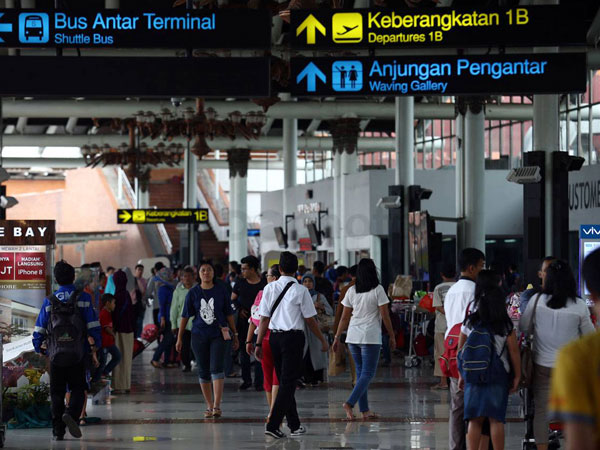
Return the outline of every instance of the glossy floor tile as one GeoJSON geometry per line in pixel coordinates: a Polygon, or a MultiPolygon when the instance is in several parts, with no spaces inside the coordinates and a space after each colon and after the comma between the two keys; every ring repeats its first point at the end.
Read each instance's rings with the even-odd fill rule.
{"type": "MultiPolygon", "coordinates": [[[[391,368],[380,368],[369,392],[370,408],[382,416],[376,421],[347,423],[342,420],[344,416],[341,405],[350,393],[350,379],[347,373],[331,379],[326,386],[298,390],[296,397],[303,422],[309,433],[301,438],[292,438],[276,441],[264,435],[264,421],[267,411],[264,393],[252,390],[241,392],[236,389],[241,379],[227,379],[223,405],[223,417],[218,420],[203,420],[204,406],[196,375],[191,373],[183,374],[177,369],[156,370],[148,364],[152,353],[148,350],[134,361],[132,394],[112,398],[110,404],[89,406],[88,415],[103,418],[102,423],[84,427],[82,440],[69,439],[62,442],[50,442],[51,430],[11,430],[7,432],[6,448],[29,449],[149,449],[181,449],[202,448],[218,450],[245,449],[311,450],[316,449],[382,449],[391,450],[414,449],[448,449],[448,392],[429,390],[434,381],[431,365],[426,362],[419,368],[405,369],[400,358],[395,361],[391,368]]],[[[525,427],[520,418],[520,399],[514,395],[510,400],[506,430],[507,449],[520,449],[525,427]]]]}

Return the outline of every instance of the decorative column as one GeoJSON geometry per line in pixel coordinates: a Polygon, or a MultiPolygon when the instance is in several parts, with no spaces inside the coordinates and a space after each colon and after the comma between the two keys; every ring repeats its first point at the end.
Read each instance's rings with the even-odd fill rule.
{"type": "Polygon", "coordinates": [[[330,132],[332,137],[334,157],[336,159],[334,168],[336,177],[333,183],[339,182],[337,196],[334,188],[334,210],[337,206],[338,210],[334,212],[339,219],[338,238],[339,244],[335,246],[338,250],[336,259],[340,265],[349,265],[349,257],[347,245],[346,212],[346,196],[349,180],[348,176],[358,171],[359,162],[357,145],[360,132],[360,119],[355,118],[341,119],[330,122],[330,132]],[[335,201],[337,197],[338,205],[335,201]]]}
{"type": "Polygon", "coordinates": [[[464,225],[465,247],[474,247],[485,253],[485,153],[485,118],[484,99],[480,97],[461,97],[458,102],[459,111],[465,118],[464,169],[464,225]]]}
{"type": "Polygon", "coordinates": [[[230,183],[230,202],[229,225],[229,259],[238,261],[248,254],[247,235],[247,179],[248,163],[251,157],[249,149],[234,149],[228,151],[228,156],[230,183]]]}
{"type": "MultiPolygon", "coordinates": [[[[288,204],[289,189],[297,186],[297,163],[298,131],[298,123],[297,119],[289,118],[283,118],[283,152],[282,152],[284,171],[284,181],[282,209],[283,215],[283,226],[285,229],[286,221],[286,215],[294,214],[294,206],[288,204]]],[[[288,241],[288,246],[292,243],[288,241]]]]}
{"type": "MultiPolygon", "coordinates": [[[[183,207],[192,209],[197,207],[197,158],[191,151],[189,143],[188,142],[184,155],[184,198],[183,207]]],[[[188,251],[189,257],[187,263],[195,266],[198,262],[199,244],[197,230],[197,225],[191,224],[185,227],[188,235],[188,251]]]]}

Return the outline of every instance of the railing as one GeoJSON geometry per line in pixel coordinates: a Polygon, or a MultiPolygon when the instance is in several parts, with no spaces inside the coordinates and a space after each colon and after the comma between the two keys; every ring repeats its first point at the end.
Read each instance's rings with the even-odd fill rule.
{"type": "Polygon", "coordinates": [[[224,227],[229,226],[229,206],[226,202],[224,194],[220,188],[215,182],[208,170],[204,169],[200,169],[198,172],[198,185],[209,207],[216,218],[219,226],[224,227]]]}
{"type": "MultiPolygon", "coordinates": [[[[120,202],[126,197],[131,208],[136,208],[137,204],[137,196],[125,172],[118,166],[116,169],[117,181],[117,197],[120,202]]],[[[172,254],[173,246],[164,224],[155,224],[155,229],[159,237],[166,254],[172,254]]]]}

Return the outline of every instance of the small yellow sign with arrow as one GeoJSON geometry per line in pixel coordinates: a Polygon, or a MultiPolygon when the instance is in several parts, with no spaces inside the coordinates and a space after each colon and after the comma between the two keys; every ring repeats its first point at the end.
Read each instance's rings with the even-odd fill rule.
{"type": "Polygon", "coordinates": [[[306,30],[306,40],[307,44],[316,44],[316,32],[319,31],[325,37],[327,32],[325,28],[311,13],[300,25],[296,30],[296,36],[300,36],[301,33],[306,30]]]}
{"type": "Polygon", "coordinates": [[[120,223],[128,223],[131,218],[132,218],[132,214],[131,214],[126,210],[120,210],[120,214],[119,212],[118,217],[120,219],[120,223]]]}

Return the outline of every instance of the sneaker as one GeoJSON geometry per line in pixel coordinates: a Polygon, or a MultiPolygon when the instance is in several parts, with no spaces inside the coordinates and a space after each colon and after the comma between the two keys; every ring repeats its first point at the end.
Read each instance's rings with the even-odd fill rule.
{"type": "Polygon", "coordinates": [[[246,390],[252,387],[252,383],[248,382],[244,382],[239,386],[239,390],[246,390]]]}
{"type": "Polygon", "coordinates": [[[64,439],[64,435],[53,435],[53,438],[52,436],[53,441],[63,441],[64,439]]]}
{"type": "Polygon", "coordinates": [[[69,414],[65,413],[64,415],[63,413],[62,419],[71,435],[76,438],[81,438],[82,434],[82,433],[78,424],[77,423],[69,414]]]}
{"type": "Polygon", "coordinates": [[[283,432],[278,429],[273,431],[266,429],[264,434],[272,437],[275,439],[282,439],[286,437],[286,436],[283,432]]]}
{"type": "Polygon", "coordinates": [[[293,431],[291,431],[290,436],[295,437],[305,435],[307,431],[305,427],[301,426],[299,428],[293,431]]]}

